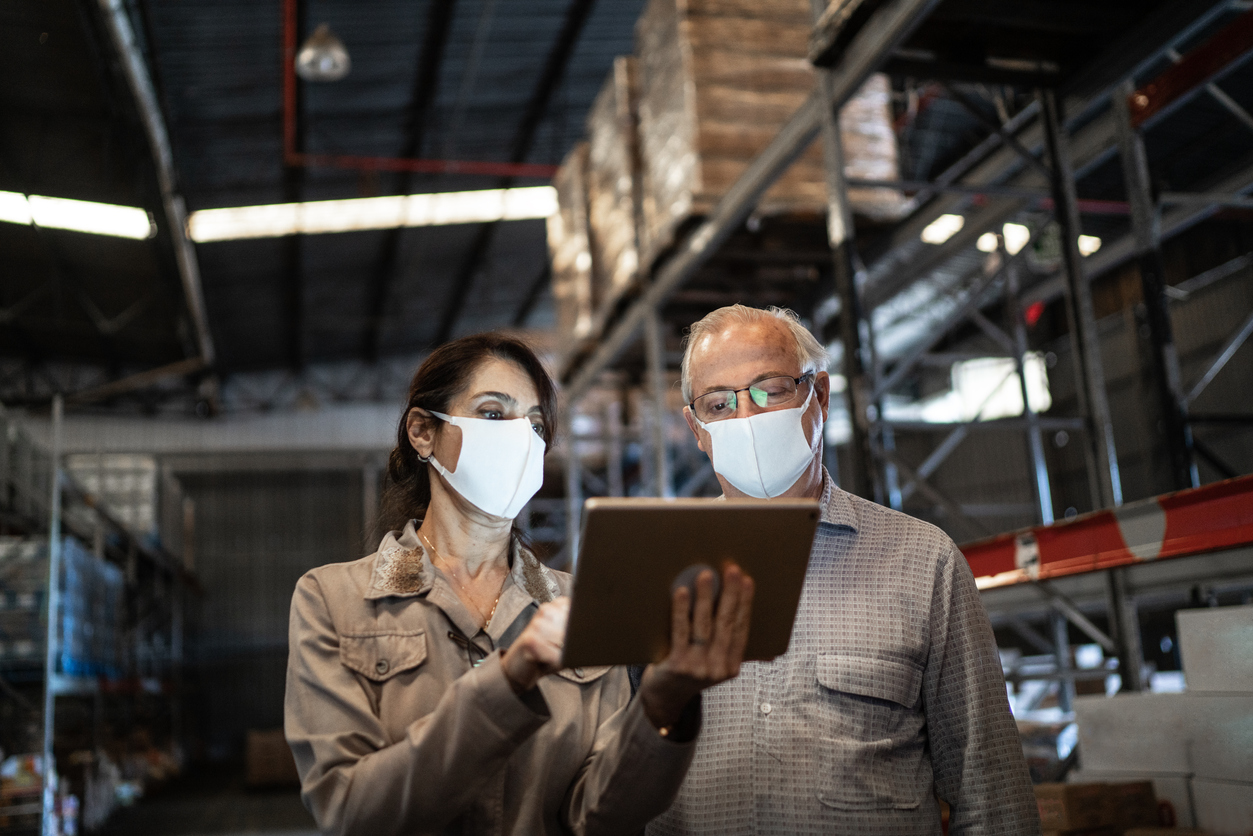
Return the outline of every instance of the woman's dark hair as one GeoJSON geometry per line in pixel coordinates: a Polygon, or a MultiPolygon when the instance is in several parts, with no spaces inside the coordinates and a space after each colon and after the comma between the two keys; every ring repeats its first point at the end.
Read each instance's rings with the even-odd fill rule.
{"type": "Polygon", "coordinates": [[[430,411],[447,412],[452,401],[466,389],[472,375],[489,358],[514,362],[530,377],[537,390],[543,423],[543,439],[551,449],[556,421],[557,397],[555,385],[533,350],[519,338],[491,332],[465,337],[443,344],[428,356],[415,373],[409,387],[407,403],[399,421],[396,446],[390,453],[380,509],[380,528],[383,532],[402,529],[409,520],[423,517],[431,497],[428,466],[420,461],[408,438],[407,417],[415,406],[430,411]]]}

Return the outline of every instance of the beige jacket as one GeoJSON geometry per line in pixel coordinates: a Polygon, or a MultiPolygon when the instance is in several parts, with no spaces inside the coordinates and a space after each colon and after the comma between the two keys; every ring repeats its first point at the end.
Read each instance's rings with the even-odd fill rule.
{"type": "Polygon", "coordinates": [[[514,694],[500,667],[500,653],[520,633],[523,612],[570,590],[571,576],[548,569],[526,550],[515,547],[509,574],[491,624],[482,632],[445,575],[427,558],[411,522],[400,535],[388,534],[375,554],[354,562],[324,566],[310,571],[297,583],[292,606],[284,725],[302,781],[302,797],[324,833],[374,835],[431,833],[496,834],[635,833],[671,803],[690,763],[695,744],[676,744],[659,735],[630,696],[626,671],[617,668],[575,669],[547,677],[522,697],[514,694]]]}

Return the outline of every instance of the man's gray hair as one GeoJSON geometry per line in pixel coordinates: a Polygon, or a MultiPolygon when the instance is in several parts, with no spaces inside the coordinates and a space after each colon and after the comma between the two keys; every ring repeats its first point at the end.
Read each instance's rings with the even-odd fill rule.
{"type": "Polygon", "coordinates": [[[691,387],[690,362],[693,346],[703,337],[722,330],[731,325],[746,326],[773,319],[783,323],[794,339],[797,358],[802,374],[827,370],[829,360],[828,353],[818,340],[801,323],[797,314],[789,309],[772,306],[762,309],[736,304],[716,309],[691,326],[684,340],[684,350],[681,366],[681,387],[685,401],[690,402],[693,396],[691,387]]]}

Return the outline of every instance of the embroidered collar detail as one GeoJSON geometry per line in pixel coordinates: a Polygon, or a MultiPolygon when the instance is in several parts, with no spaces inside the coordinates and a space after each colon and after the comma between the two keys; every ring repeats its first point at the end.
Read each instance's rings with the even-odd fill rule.
{"type": "MultiPolygon", "coordinates": [[[[415,521],[409,521],[402,532],[389,532],[383,539],[376,554],[367,599],[419,595],[429,592],[434,582],[433,566],[416,532],[415,521]]],[[[561,593],[554,574],[515,538],[511,544],[512,558],[511,576],[515,584],[521,588],[534,600],[540,603],[551,601],[561,593]]]]}

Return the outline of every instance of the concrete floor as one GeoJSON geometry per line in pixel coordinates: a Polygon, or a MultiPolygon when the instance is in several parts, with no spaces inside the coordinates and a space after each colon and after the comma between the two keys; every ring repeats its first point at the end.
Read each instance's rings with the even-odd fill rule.
{"type": "Polygon", "coordinates": [[[189,772],[167,786],[158,789],[132,806],[116,811],[98,836],[220,836],[240,834],[251,836],[318,836],[314,821],[303,806],[296,789],[250,790],[244,786],[242,767],[232,768],[200,768],[189,772]]]}

